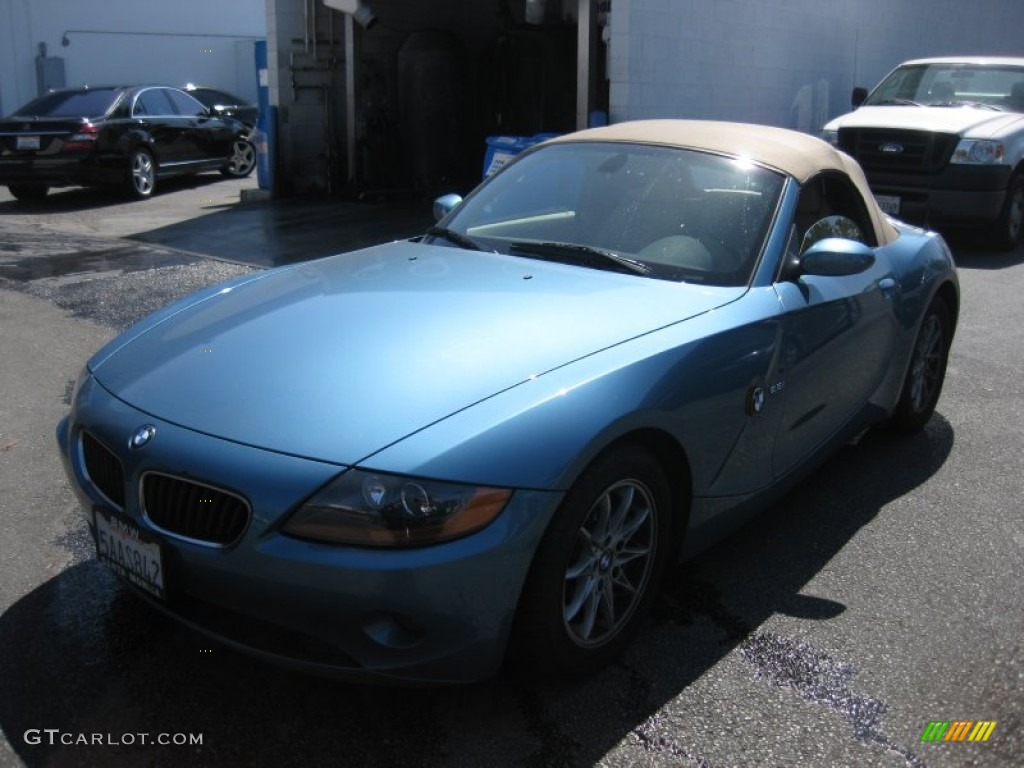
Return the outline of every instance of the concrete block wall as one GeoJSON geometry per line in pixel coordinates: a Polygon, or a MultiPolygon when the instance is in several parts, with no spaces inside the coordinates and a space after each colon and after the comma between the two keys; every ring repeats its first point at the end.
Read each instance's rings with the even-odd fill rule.
{"type": "Polygon", "coordinates": [[[910,58],[941,55],[978,54],[1024,56],[1024,1],[1012,0],[844,0],[613,0],[609,57],[610,109],[612,121],[664,117],[735,120],[788,127],[815,133],[830,118],[849,110],[849,93],[854,85],[872,86],[896,64],[910,58]]]}

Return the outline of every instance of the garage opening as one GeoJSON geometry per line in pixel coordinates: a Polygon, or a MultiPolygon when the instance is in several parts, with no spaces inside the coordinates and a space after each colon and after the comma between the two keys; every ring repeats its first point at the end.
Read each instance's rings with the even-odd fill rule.
{"type": "Polygon", "coordinates": [[[482,179],[488,137],[566,133],[580,126],[580,102],[596,115],[607,111],[607,90],[598,16],[604,24],[608,4],[585,0],[438,0],[434,3],[393,0],[268,0],[276,32],[270,41],[271,103],[276,105],[277,137],[275,191],[282,196],[326,194],[364,200],[419,199],[450,191],[466,192],[482,179]],[[579,45],[581,17],[588,33],[582,58],[579,45]],[[581,70],[587,92],[582,103],[576,89],[581,70]]]}

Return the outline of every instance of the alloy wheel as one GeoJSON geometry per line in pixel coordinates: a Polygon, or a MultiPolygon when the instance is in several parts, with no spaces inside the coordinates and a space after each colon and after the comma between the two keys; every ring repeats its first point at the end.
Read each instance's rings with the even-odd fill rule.
{"type": "Polygon", "coordinates": [[[563,593],[563,617],[568,634],[576,644],[587,648],[602,645],[616,635],[628,622],[645,593],[654,563],[657,531],[657,507],[649,490],[637,480],[623,480],[608,488],[592,506],[578,532],[573,552],[565,573],[563,593]]]}

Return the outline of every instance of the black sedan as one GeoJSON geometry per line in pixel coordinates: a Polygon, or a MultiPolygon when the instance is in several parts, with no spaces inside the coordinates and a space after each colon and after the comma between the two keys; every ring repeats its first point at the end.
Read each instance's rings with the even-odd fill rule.
{"type": "Polygon", "coordinates": [[[194,97],[219,116],[229,116],[241,121],[251,128],[255,127],[259,112],[259,107],[229,92],[216,88],[204,86],[199,86],[189,83],[185,88],[189,95],[194,97]]]}
{"type": "Polygon", "coordinates": [[[45,94],[0,121],[0,184],[7,185],[13,196],[21,200],[42,199],[51,187],[78,185],[119,185],[136,198],[151,197],[159,180],[173,176],[218,170],[228,177],[245,178],[255,166],[255,149],[249,138],[249,128],[237,119],[219,116],[182,90],[159,86],[117,87],[65,89],[45,94]]]}

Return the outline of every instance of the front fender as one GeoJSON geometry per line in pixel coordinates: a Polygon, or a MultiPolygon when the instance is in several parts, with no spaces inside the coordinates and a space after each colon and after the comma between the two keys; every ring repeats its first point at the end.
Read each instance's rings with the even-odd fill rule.
{"type": "Polygon", "coordinates": [[[778,341],[777,302],[766,294],[753,300],[764,317],[737,327],[730,324],[739,314],[750,316],[750,306],[722,310],[658,331],[559,368],[463,410],[362,460],[359,464],[377,471],[404,473],[440,479],[539,490],[567,490],[582,471],[605,447],[637,430],[659,430],[676,440],[690,460],[695,495],[733,492],[722,485],[738,482],[757,488],[770,482],[771,428],[768,418],[757,420],[753,431],[745,404],[751,387],[767,381],[778,341]],[[745,464],[742,474],[731,473],[733,458],[745,464]]]}

